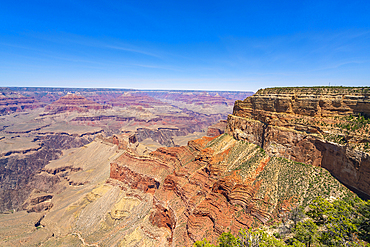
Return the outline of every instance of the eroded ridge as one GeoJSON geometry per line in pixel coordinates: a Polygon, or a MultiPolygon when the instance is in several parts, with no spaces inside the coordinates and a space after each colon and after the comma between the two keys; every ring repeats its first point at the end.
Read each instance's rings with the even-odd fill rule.
{"type": "Polygon", "coordinates": [[[139,190],[152,198],[153,202],[149,218],[152,226],[168,232],[167,238],[167,244],[173,246],[187,246],[198,240],[205,238],[215,241],[222,232],[230,230],[235,233],[241,228],[257,227],[263,224],[270,224],[281,219],[288,210],[297,205],[306,205],[318,195],[331,196],[339,198],[351,192],[331,176],[325,169],[270,156],[259,146],[234,139],[231,135],[224,134],[217,137],[205,137],[189,142],[187,147],[177,147],[161,148],[145,156],[136,155],[128,151],[124,153],[111,164],[110,178],[116,179],[134,189],[139,190]]]}

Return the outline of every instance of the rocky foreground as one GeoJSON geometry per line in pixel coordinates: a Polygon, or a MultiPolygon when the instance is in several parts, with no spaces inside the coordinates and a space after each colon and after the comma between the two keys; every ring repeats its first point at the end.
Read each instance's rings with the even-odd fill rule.
{"type": "Polygon", "coordinates": [[[227,123],[221,122],[208,129],[211,136],[189,141],[187,146],[177,147],[163,147],[149,153],[143,143],[138,142],[140,132],[126,132],[107,138],[102,135],[83,147],[67,150],[60,159],[50,162],[35,177],[40,181],[45,181],[45,185],[33,190],[22,206],[25,211],[0,216],[0,229],[1,245],[33,245],[54,246],[58,245],[121,246],[189,246],[196,241],[205,238],[214,242],[222,232],[229,231],[235,234],[241,228],[254,228],[264,225],[271,225],[282,220],[292,208],[300,205],[305,207],[318,196],[331,199],[352,196],[352,192],[333,176],[368,196],[369,153],[366,148],[368,123],[368,95],[366,89],[342,89],[289,88],[260,90],[256,95],[235,103],[233,115],[229,116],[227,123]],[[337,140],[332,136],[344,136],[337,140]],[[221,135],[226,124],[226,133],[221,135]]]}

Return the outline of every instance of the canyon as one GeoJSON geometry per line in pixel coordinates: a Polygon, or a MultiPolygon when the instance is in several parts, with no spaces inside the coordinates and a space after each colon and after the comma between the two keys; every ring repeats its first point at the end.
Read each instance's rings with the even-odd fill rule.
{"type": "MultiPolygon", "coordinates": [[[[63,156],[65,150],[80,147],[90,142],[99,135],[110,136],[124,132],[129,133],[135,133],[138,141],[146,144],[145,152],[150,152],[161,146],[174,146],[185,143],[191,138],[202,136],[206,134],[207,127],[221,119],[225,119],[232,106],[218,110],[214,113],[206,114],[198,112],[189,105],[185,108],[180,108],[152,97],[141,91],[136,90],[102,89],[31,88],[0,88],[0,167],[1,171],[0,184],[0,212],[6,212],[22,210],[24,202],[32,192],[42,181],[37,181],[37,174],[52,160],[58,159],[63,156]]],[[[184,94],[184,100],[190,97],[187,92],[177,92],[177,94],[184,94]]],[[[203,94],[205,92],[192,92],[192,95],[203,94]]],[[[251,95],[247,91],[244,96],[251,95]]],[[[242,91],[237,93],[243,95],[242,91]]]]}
{"type": "MultiPolygon", "coordinates": [[[[73,245],[104,246],[190,246],[196,241],[205,238],[214,243],[221,233],[229,231],[235,234],[240,229],[256,228],[281,222],[294,207],[301,206],[306,207],[318,196],[331,199],[356,196],[353,191],[364,197],[369,195],[370,171],[368,143],[370,122],[368,116],[370,111],[369,88],[272,88],[262,89],[252,96],[237,92],[121,91],[83,90],[73,98],[85,97],[78,102],[87,100],[106,107],[82,110],[71,108],[66,111],[54,111],[43,107],[20,113],[8,113],[2,116],[3,160],[7,159],[2,167],[9,170],[4,179],[9,199],[14,197],[17,188],[25,188],[28,192],[20,195],[14,204],[3,203],[3,210],[16,209],[0,216],[0,244],[6,246],[18,245],[69,246],[73,245]],[[28,158],[45,163],[34,165],[33,175],[26,181],[25,174],[30,173],[24,165],[13,169],[19,162],[7,160],[28,158]],[[54,155],[47,153],[48,160],[39,153],[53,149],[54,155]],[[29,140],[9,145],[10,140],[29,140]],[[14,123],[17,118],[23,118],[23,125],[14,123]],[[25,171],[16,175],[15,170],[25,171]]],[[[58,95],[61,100],[70,97],[67,91],[18,90],[26,96],[38,99],[58,95]]]]}

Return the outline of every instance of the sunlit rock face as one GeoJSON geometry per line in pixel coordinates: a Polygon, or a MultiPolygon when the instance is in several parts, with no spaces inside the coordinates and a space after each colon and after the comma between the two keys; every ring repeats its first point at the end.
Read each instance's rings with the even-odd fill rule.
{"type": "Polygon", "coordinates": [[[270,156],[284,157],[292,160],[326,168],[337,178],[342,182],[370,196],[370,159],[368,145],[370,138],[370,123],[367,119],[370,115],[370,88],[270,88],[260,90],[254,95],[242,101],[236,101],[233,112],[228,119],[227,132],[238,140],[243,140],[262,146],[270,156]]]}
{"type": "Polygon", "coordinates": [[[116,159],[110,166],[110,178],[121,182],[130,188],[139,191],[152,199],[152,208],[147,214],[137,216],[141,218],[149,217],[149,221],[154,229],[158,228],[165,232],[166,245],[173,246],[190,246],[194,241],[206,238],[214,242],[222,232],[229,231],[236,233],[241,228],[257,227],[263,224],[268,225],[280,220],[288,210],[297,205],[306,205],[313,199],[320,195],[326,197],[333,196],[339,198],[351,192],[334,178],[325,169],[270,156],[257,145],[237,140],[230,135],[224,134],[217,137],[205,137],[189,142],[187,147],[175,147],[161,148],[147,155],[136,155],[129,150],[116,159]]]}

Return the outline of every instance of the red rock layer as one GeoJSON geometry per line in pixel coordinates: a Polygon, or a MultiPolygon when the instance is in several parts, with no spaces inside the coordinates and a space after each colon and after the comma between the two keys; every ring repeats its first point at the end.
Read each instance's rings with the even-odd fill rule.
{"type": "Polygon", "coordinates": [[[111,178],[112,178],[123,182],[127,184],[132,188],[141,190],[144,192],[153,193],[159,186],[159,182],[152,178],[133,171],[126,167],[119,167],[117,164],[113,163],[111,164],[110,177],[111,178]]]}
{"type": "MultiPolygon", "coordinates": [[[[153,208],[150,214],[150,221],[154,226],[166,228],[171,232],[171,237],[167,240],[175,246],[190,246],[194,241],[206,238],[214,242],[222,232],[229,231],[236,233],[241,228],[247,228],[271,222],[279,217],[280,211],[289,209],[291,205],[309,195],[309,181],[307,174],[312,172],[312,168],[301,166],[298,178],[294,180],[292,184],[303,184],[304,189],[296,188],[291,184],[279,184],[287,182],[287,177],[282,177],[279,183],[277,178],[283,173],[292,176],[295,172],[277,160],[273,160],[254,145],[236,141],[226,134],[217,138],[207,137],[189,142],[187,147],[160,148],[147,156],[143,157],[130,154],[129,150],[111,164],[111,178],[117,179],[131,186],[153,195],[153,208]],[[310,169],[305,171],[301,169],[310,169]]],[[[343,186],[337,182],[337,186],[343,186]]]]}
{"type": "Polygon", "coordinates": [[[109,108],[109,106],[103,105],[101,105],[95,102],[88,100],[82,96],[74,94],[66,94],[68,95],[62,97],[56,101],[52,103],[46,107],[46,110],[52,111],[56,113],[58,112],[73,111],[77,111],[82,112],[87,111],[91,109],[97,110],[109,108]]]}

